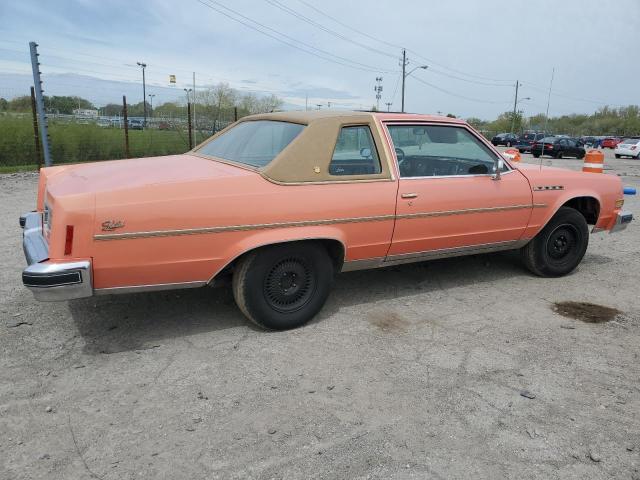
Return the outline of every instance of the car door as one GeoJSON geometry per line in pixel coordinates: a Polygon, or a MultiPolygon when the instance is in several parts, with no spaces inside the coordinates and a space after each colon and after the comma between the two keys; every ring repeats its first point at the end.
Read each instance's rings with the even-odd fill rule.
{"type": "Polygon", "coordinates": [[[473,132],[462,125],[412,124],[386,124],[389,136],[394,144],[398,163],[399,185],[396,212],[396,223],[387,261],[456,250],[472,252],[496,249],[517,245],[528,223],[532,208],[532,191],[527,179],[517,170],[505,164],[499,180],[493,179],[492,173],[497,154],[473,132]]]}

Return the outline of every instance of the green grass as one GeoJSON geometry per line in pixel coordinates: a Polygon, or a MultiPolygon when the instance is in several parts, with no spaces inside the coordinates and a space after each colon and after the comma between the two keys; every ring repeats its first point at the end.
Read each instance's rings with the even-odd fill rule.
{"type": "MultiPolygon", "coordinates": [[[[63,123],[52,120],[49,124],[51,158],[54,164],[82,162],[125,158],[124,130],[117,128],[102,128],[92,124],[63,123]]],[[[36,158],[32,123],[28,118],[0,117],[0,168],[20,166],[35,168],[36,158]]],[[[186,133],[174,130],[165,131],[157,130],[133,130],[129,132],[130,157],[157,156],[182,153],[188,150],[188,137],[186,133]]]]}
{"type": "Polygon", "coordinates": [[[4,166],[0,166],[0,174],[15,173],[19,172],[36,171],[37,167],[36,163],[31,165],[26,165],[4,166]]]}

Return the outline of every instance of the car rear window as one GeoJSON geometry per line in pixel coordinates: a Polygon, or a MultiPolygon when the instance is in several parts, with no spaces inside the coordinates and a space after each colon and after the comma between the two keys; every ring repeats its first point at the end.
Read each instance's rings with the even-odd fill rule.
{"type": "Polygon", "coordinates": [[[198,153],[256,167],[263,167],[267,165],[303,131],[304,125],[286,122],[266,120],[241,122],[197,150],[198,153]]]}
{"type": "Polygon", "coordinates": [[[555,137],[545,137],[540,140],[540,142],[547,143],[553,143],[557,140],[559,140],[555,137]]]}
{"type": "Polygon", "coordinates": [[[640,139],[635,139],[629,138],[631,139],[625,139],[620,143],[627,144],[637,144],[639,141],[640,143],[640,139]]]}

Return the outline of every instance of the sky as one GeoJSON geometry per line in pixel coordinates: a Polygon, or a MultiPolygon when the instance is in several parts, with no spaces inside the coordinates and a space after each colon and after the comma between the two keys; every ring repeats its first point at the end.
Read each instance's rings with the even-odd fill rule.
{"type": "Polygon", "coordinates": [[[461,0],[444,2],[432,0],[348,0],[153,0],[143,1],[121,0],[24,0],[0,2],[0,98],[21,95],[31,80],[28,41],[38,42],[46,94],[63,94],[75,87],[79,95],[106,104],[104,80],[110,80],[115,91],[127,82],[131,88],[142,81],[137,61],[146,63],[147,93],[157,93],[156,103],[176,99],[191,82],[195,71],[197,90],[223,81],[240,91],[277,95],[284,99],[286,108],[321,108],[366,109],[376,104],[374,89],[377,77],[383,77],[380,109],[401,110],[400,60],[402,48],[407,48],[408,72],[420,66],[406,78],[406,111],[451,114],[463,117],[495,118],[499,113],[513,109],[516,79],[520,81],[518,109],[528,116],[546,111],[550,81],[554,74],[548,114],[590,113],[603,106],[640,105],[640,61],[640,0],[618,0],[604,3],[600,0],[461,0]],[[177,85],[169,86],[169,74],[177,75],[177,85]]]}

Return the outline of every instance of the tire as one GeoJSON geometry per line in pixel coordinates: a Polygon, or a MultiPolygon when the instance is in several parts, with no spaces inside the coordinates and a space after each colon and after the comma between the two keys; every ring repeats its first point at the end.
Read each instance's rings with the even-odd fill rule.
{"type": "Polygon", "coordinates": [[[554,156],[555,159],[560,159],[564,158],[562,157],[562,153],[563,152],[559,151],[555,153],[554,156]]]}
{"type": "Polygon", "coordinates": [[[619,154],[615,154],[615,158],[618,159],[622,158],[621,157],[621,155],[619,154]]]}
{"type": "Polygon", "coordinates": [[[540,156],[540,154],[537,154],[533,153],[533,157],[535,158],[539,158],[540,156]]]}
{"type": "Polygon", "coordinates": [[[333,263],[326,249],[318,243],[301,242],[271,246],[248,254],[241,259],[234,272],[232,286],[235,300],[239,308],[247,318],[262,328],[273,330],[284,330],[299,327],[311,320],[322,308],[329,294],[335,273],[333,263]]]}
{"type": "Polygon", "coordinates": [[[509,140],[506,144],[506,147],[511,147],[512,145],[512,144],[509,140]]]}
{"type": "Polygon", "coordinates": [[[585,153],[583,152],[581,152],[575,157],[580,160],[584,158],[585,157],[585,153]]]}
{"type": "Polygon", "coordinates": [[[635,158],[639,160],[640,160],[640,151],[635,158]]]}
{"type": "Polygon", "coordinates": [[[565,275],[573,271],[581,261],[588,247],[589,235],[587,222],[581,213],[571,207],[561,207],[542,230],[520,251],[525,265],[533,273],[542,277],[557,277],[565,275]]]}

